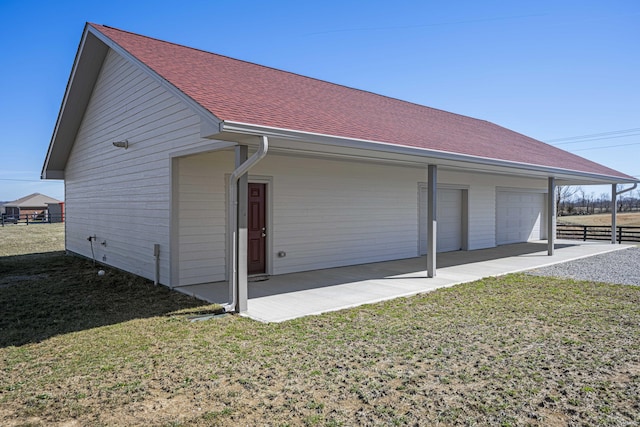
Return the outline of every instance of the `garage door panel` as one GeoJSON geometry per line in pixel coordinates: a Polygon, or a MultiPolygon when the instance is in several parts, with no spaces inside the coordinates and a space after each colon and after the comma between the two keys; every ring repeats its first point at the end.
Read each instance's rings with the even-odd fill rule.
{"type": "Polygon", "coordinates": [[[545,208],[545,198],[544,194],[540,193],[509,191],[498,191],[496,202],[496,242],[498,245],[522,242],[543,239],[544,224],[543,215],[545,208]]]}

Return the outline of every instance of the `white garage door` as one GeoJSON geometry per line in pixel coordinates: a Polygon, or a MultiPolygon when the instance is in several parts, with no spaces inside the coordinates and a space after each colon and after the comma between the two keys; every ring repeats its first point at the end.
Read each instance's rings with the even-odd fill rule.
{"type": "Polygon", "coordinates": [[[515,243],[543,239],[546,237],[544,221],[545,205],[545,194],[528,192],[506,191],[498,191],[496,204],[496,241],[497,245],[515,243]]]}
{"type": "MultiPolygon", "coordinates": [[[[454,189],[437,189],[437,252],[444,252],[460,250],[462,247],[462,190],[454,189]]],[[[421,185],[419,196],[419,230],[420,234],[419,249],[421,255],[427,254],[427,187],[421,185]]]]}

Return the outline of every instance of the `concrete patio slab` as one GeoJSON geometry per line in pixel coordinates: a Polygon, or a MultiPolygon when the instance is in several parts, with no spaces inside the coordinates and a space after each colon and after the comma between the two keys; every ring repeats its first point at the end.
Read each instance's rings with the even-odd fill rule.
{"type": "MultiPolygon", "coordinates": [[[[567,241],[557,241],[554,256],[547,256],[547,241],[522,243],[479,250],[442,253],[437,255],[437,275],[433,278],[427,278],[425,257],[407,259],[273,276],[266,281],[249,282],[248,311],[243,315],[262,322],[280,322],[300,317],[334,311],[396,298],[409,296],[484,278],[532,269],[631,247],[633,245],[613,245],[609,243],[567,241]]],[[[176,290],[209,302],[224,303],[228,302],[228,285],[225,281],[180,287],[176,290]]]]}

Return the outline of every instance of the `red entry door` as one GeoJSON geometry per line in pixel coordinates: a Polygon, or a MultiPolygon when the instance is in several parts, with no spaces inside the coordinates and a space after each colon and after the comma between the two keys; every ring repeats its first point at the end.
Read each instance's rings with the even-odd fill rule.
{"type": "Polygon", "coordinates": [[[248,275],[266,274],[266,184],[252,183],[248,183],[248,275]]]}

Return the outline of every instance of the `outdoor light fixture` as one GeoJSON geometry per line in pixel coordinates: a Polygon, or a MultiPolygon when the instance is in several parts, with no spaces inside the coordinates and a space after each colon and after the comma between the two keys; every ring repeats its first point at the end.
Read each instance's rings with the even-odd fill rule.
{"type": "Polygon", "coordinates": [[[116,141],[112,143],[113,145],[113,146],[121,148],[127,149],[129,144],[128,145],[128,140],[124,139],[126,140],[120,141],[116,141]]]}

